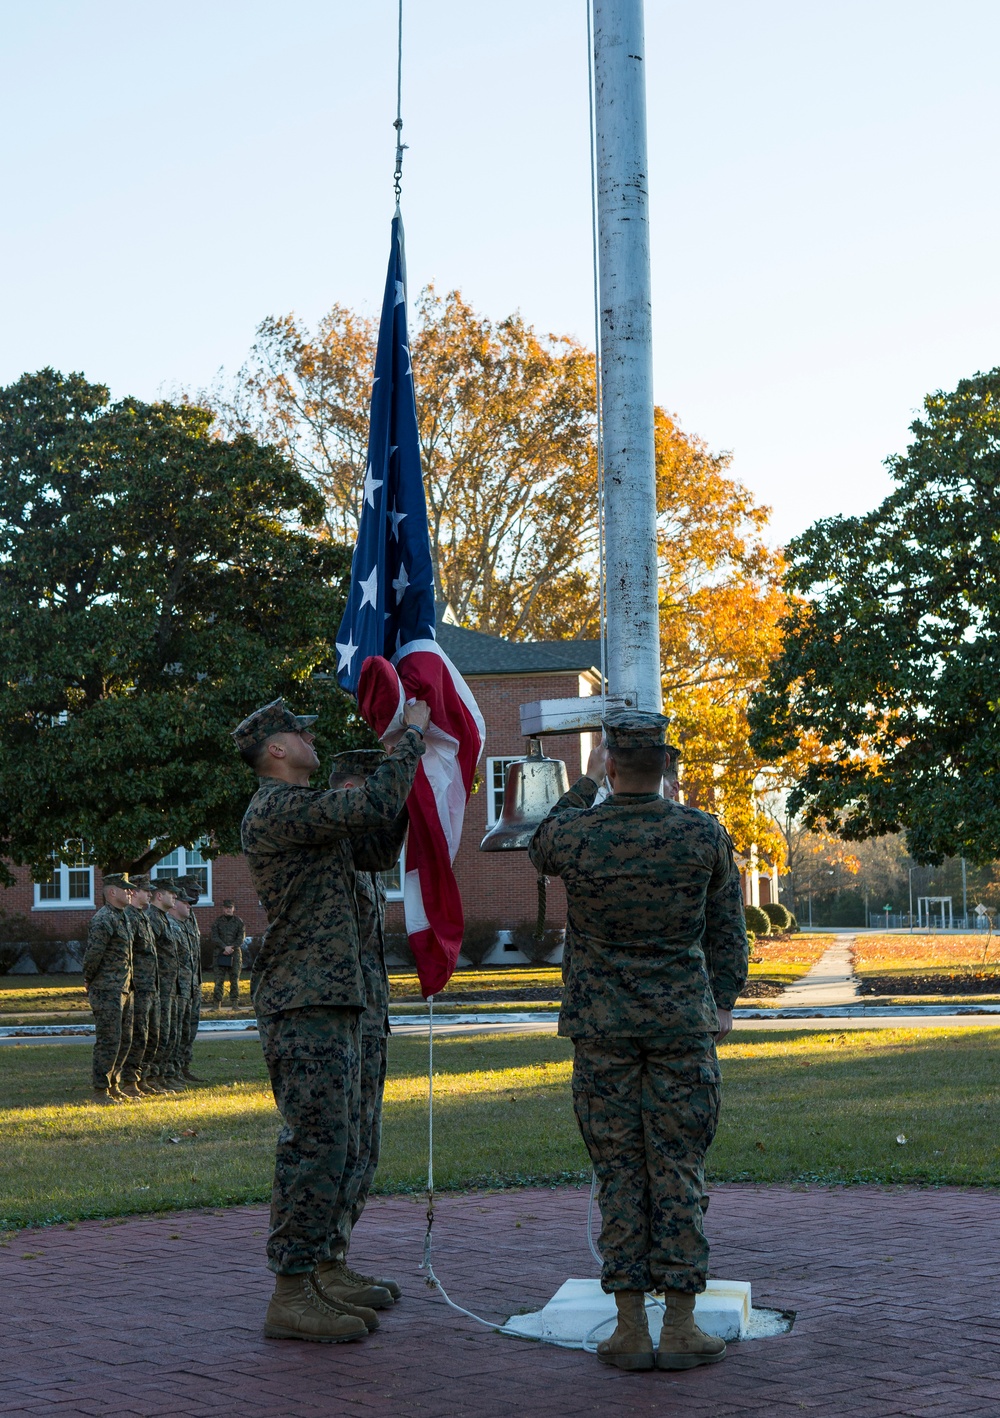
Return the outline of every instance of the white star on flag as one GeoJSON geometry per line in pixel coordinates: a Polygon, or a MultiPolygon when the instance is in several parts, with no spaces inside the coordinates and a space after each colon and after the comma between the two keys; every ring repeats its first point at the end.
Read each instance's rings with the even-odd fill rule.
{"type": "Polygon", "coordinates": [[[364,488],[364,502],[366,502],[374,509],[374,492],[383,485],[383,480],[378,480],[374,479],[370,462],[367,467],[364,488]]]}
{"type": "Polygon", "coordinates": [[[392,586],[396,593],[396,604],[399,605],[409,584],[409,580],[405,565],[401,565],[398,577],[391,582],[392,586]]]}
{"type": "Polygon", "coordinates": [[[403,512],[399,512],[395,499],[392,507],[387,516],[392,523],[392,536],[398,543],[399,537],[399,523],[406,518],[410,514],[403,512]]]}
{"type": "Polygon", "coordinates": [[[351,663],[359,647],[353,643],[353,632],[349,633],[349,640],[345,645],[336,641],[336,648],[340,656],[340,660],[338,666],[338,673],[345,670],[350,670],[351,663]]]}
{"type": "Polygon", "coordinates": [[[412,361],[408,345],[403,344],[402,349],[406,352],[408,361],[408,367],[403,373],[403,377],[410,376],[412,372],[412,361]]]}
{"type": "Polygon", "coordinates": [[[394,305],[398,305],[401,303],[405,302],[405,292],[403,282],[397,280],[395,283],[395,296],[394,305]]]}
{"type": "Polygon", "coordinates": [[[358,582],[363,594],[359,607],[360,611],[367,603],[375,607],[377,603],[378,565],[373,568],[368,578],[358,582]]]}

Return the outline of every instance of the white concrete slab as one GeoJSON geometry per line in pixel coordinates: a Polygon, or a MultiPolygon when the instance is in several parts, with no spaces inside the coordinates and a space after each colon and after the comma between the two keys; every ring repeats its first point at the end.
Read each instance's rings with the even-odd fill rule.
{"type": "MultiPolygon", "coordinates": [[[[568,1279],[541,1311],[512,1317],[503,1328],[503,1332],[521,1337],[541,1340],[572,1348],[594,1347],[598,1341],[612,1332],[617,1317],[614,1297],[604,1293],[598,1279],[568,1279]]],[[[696,1298],[695,1320],[704,1331],[729,1341],[750,1335],[752,1314],[751,1287],[748,1282],[710,1280],[705,1292],[696,1298]]],[[[653,1343],[657,1342],[663,1314],[663,1305],[648,1295],[646,1302],[646,1315],[653,1343]]]]}

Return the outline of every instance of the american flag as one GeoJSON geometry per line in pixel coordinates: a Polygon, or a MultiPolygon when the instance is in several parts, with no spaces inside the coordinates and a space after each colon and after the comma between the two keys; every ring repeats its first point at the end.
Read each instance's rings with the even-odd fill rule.
{"type": "Polygon", "coordinates": [[[427,513],[421,472],[414,387],[406,320],[405,267],[402,224],[398,213],[392,224],[392,243],[377,346],[363,502],[346,609],[336,640],[338,683],[357,697],[361,714],[390,749],[402,731],[402,713],[407,698],[425,699],[432,709],[425,750],[408,803],[410,823],[405,851],[404,906],[407,932],[425,997],[439,991],[451,977],[461,946],[465,918],[452,864],[460,842],[465,809],[486,734],[482,715],[461,675],[436,643],[433,574],[427,513]]]}

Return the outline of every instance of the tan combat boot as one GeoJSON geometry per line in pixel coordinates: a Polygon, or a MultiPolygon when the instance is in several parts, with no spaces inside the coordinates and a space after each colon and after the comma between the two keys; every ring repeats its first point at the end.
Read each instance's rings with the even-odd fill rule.
{"type": "Polygon", "coordinates": [[[119,1085],[118,1092],[124,1097],[134,1102],[140,1102],[145,1101],[145,1096],[134,1081],[129,1081],[119,1085]]]}
{"type": "Polygon", "coordinates": [[[95,1089],[93,1095],[93,1103],[105,1106],[119,1106],[123,1105],[123,1101],[113,1094],[107,1089],[95,1089]]]}
{"type": "Polygon", "coordinates": [[[390,1291],[380,1285],[371,1283],[349,1271],[343,1259],[319,1262],[314,1273],[315,1281],[325,1298],[334,1303],[365,1307],[371,1310],[390,1308],[394,1302],[390,1291]]]}
{"type": "Polygon", "coordinates": [[[656,1367],[661,1370],[681,1370],[721,1361],[726,1356],[726,1346],[723,1339],[704,1333],[694,1322],[695,1294],[667,1290],[664,1294],[665,1310],[656,1357],[656,1367]]]}
{"type": "Polygon", "coordinates": [[[401,1287],[396,1281],[382,1277],[377,1277],[361,1274],[347,1265],[345,1256],[335,1257],[336,1262],[343,1267],[343,1272],[349,1282],[359,1286],[373,1286],[387,1290],[391,1296],[394,1302],[402,1297],[401,1287]]]}
{"type": "Polygon", "coordinates": [[[312,1272],[309,1280],[322,1300],[349,1314],[356,1316],[364,1322],[369,1333],[376,1331],[379,1327],[379,1319],[373,1308],[345,1300],[340,1292],[334,1288],[326,1290],[319,1276],[318,1269],[312,1272]]]}
{"type": "Polygon", "coordinates": [[[625,1290],[614,1292],[618,1315],[617,1327],[610,1338],[599,1343],[597,1347],[598,1358],[603,1362],[625,1370],[651,1370],[654,1366],[653,1348],[645,1313],[645,1293],[638,1290],[625,1290]]]}
{"type": "Polygon", "coordinates": [[[362,1319],[323,1299],[314,1287],[308,1274],[276,1275],[276,1285],[265,1316],[264,1333],[266,1338],[305,1340],[326,1343],[344,1342],[364,1338],[367,1334],[367,1327],[362,1319]]]}
{"type": "Polygon", "coordinates": [[[145,1095],[151,1097],[161,1095],[164,1091],[154,1079],[140,1079],[137,1083],[138,1090],[145,1095]]]}

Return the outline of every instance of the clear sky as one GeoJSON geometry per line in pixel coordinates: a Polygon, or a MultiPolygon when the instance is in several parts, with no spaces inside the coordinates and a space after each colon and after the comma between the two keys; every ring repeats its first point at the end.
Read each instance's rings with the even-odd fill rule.
{"type": "MultiPolygon", "coordinates": [[[[881,459],[906,445],[907,427],[925,393],[1000,362],[1000,183],[997,179],[999,7],[994,0],[838,0],[825,5],[792,0],[646,0],[656,397],[713,446],[733,450],[735,471],[774,512],[774,537],[784,539],[818,517],[870,508],[889,490],[881,459]]],[[[395,95],[395,0],[0,0],[0,261],[0,382],[49,363],[147,398],[237,369],[263,316],[294,311],[311,322],[334,301],[377,310],[387,255],[395,95]]],[[[411,293],[430,279],[498,318],[516,308],[539,328],[589,339],[592,329],[584,0],[405,0],[405,203],[411,293]]]]}

